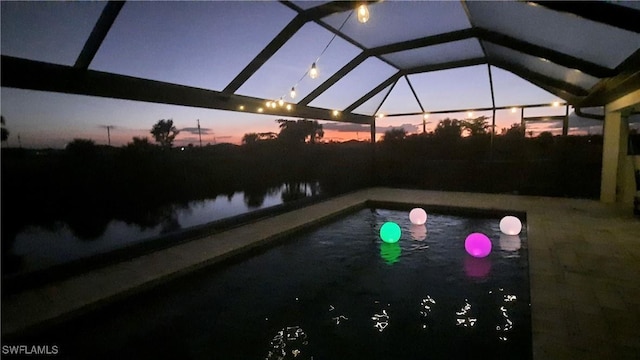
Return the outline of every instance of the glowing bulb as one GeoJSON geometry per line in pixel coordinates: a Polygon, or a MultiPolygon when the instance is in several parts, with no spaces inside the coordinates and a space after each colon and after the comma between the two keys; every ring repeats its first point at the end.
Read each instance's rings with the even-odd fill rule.
{"type": "Polygon", "coordinates": [[[295,87],[292,87],[290,92],[290,96],[293,100],[295,98],[296,94],[296,92],[295,87]]]}
{"type": "Polygon", "coordinates": [[[271,107],[272,102],[271,101],[267,101],[266,103],[266,107],[269,107],[267,108],[271,107]]]}
{"type": "Polygon", "coordinates": [[[244,110],[244,105],[240,105],[239,108],[239,110],[244,110]]]}
{"type": "Polygon", "coordinates": [[[429,114],[427,113],[426,112],[423,116],[424,119],[428,119],[429,118],[429,114]]]}
{"type": "Polygon", "coordinates": [[[278,101],[278,105],[281,106],[283,106],[284,105],[284,101],[281,97],[278,101]]]}
{"type": "Polygon", "coordinates": [[[421,208],[414,208],[410,211],[409,216],[409,218],[412,224],[418,225],[422,225],[426,223],[427,219],[427,214],[425,210],[421,208]]]}
{"type": "Polygon", "coordinates": [[[501,232],[507,235],[517,235],[521,232],[522,228],[521,221],[517,217],[511,216],[505,216],[500,221],[499,225],[501,232]]]}
{"type": "Polygon", "coordinates": [[[262,113],[263,112],[263,108],[261,107],[260,107],[256,110],[260,113],[262,113]]]}
{"type": "Polygon", "coordinates": [[[315,79],[319,76],[319,72],[317,68],[315,61],[312,65],[311,70],[310,68],[309,74],[310,78],[315,79]]]}
{"type": "Polygon", "coordinates": [[[490,253],[492,248],[492,244],[489,238],[485,235],[481,233],[473,233],[466,237],[465,244],[465,248],[468,254],[472,256],[477,258],[481,258],[486,257],[490,253]]]}
{"type": "Polygon", "coordinates": [[[515,113],[517,110],[517,108],[516,107],[512,107],[511,109],[511,113],[515,113]]]}
{"type": "Polygon", "coordinates": [[[397,243],[401,236],[401,228],[397,223],[393,222],[385,222],[380,229],[380,236],[382,240],[386,243],[397,243]]]}
{"type": "Polygon", "coordinates": [[[286,109],[290,111],[292,108],[291,104],[287,104],[286,107],[286,109]]]}
{"type": "Polygon", "coordinates": [[[467,114],[468,118],[474,117],[473,116],[473,112],[468,112],[467,114]]]}
{"type": "Polygon", "coordinates": [[[556,101],[552,103],[553,108],[554,107],[558,107],[559,106],[559,102],[557,101],[556,101]]]}
{"type": "Polygon", "coordinates": [[[384,114],[382,113],[380,113],[378,114],[377,115],[378,118],[383,118],[384,116],[384,114]]]}
{"type": "Polygon", "coordinates": [[[357,10],[357,17],[359,22],[362,23],[366,23],[369,19],[369,14],[368,7],[365,5],[363,4],[359,6],[357,10]]]}

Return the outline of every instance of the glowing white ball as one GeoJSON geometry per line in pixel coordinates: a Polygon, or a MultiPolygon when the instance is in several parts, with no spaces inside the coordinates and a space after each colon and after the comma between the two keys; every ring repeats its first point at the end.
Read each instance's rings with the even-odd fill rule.
{"type": "Polygon", "coordinates": [[[409,218],[412,224],[418,225],[422,225],[426,223],[427,219],[427,214],[425,210],[421,208],[415,208],[411,210],[409,214],[409,218]]]}
{"type": "Polygon", "coordinates": [[[522,226],[521,222],[517,217],[511,216],[506,216],[501,219],[500,224],[500,228],[501,232],[507,235],[517,235],[522,231],[522,226]]]}

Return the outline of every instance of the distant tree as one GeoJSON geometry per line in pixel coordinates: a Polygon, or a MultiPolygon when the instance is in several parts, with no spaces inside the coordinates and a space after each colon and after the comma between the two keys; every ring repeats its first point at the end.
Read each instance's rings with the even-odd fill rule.
{"type": "Polygon", "coordinates": [[[295,121],[294,120],[279,119],[275,121],[279,123],[280,131],[278,135],[278,139],[289,143],[303,143],[305,142],[314,143],[325,135],[321,125],[315,120],[313,121],[305,119],[295,121]]]}
{"type": "Polygon", "coordinates": [[[401,128],[393,128],[389,130],[385,131],[384,136],[383,134],[382,141],[385,142],[393,142],[402,140],[406,138],[407,136],[406,130],[404,128],[400,127],[401,128]]]}
{"type": "Polygon", "coordinates": [[[151,149],[155,147],[156,146],[150,143],[148,138],[146,137],[143,138],[139,137],[133,137],[131,142],[126,145],[126,148],[131,149],[136,149],[140,150],[151,149]]]}
{"type": "Polygon", "coordinates": [[[451,139],[456,139],[461,137],[463,128],[462,126],[462,122],[456,119],[452,119],[446,118],[438,123],[434,131],[434,137],[440,138],[451,139]]]}
{"type": "Polygon", "coordinates": [[[259,137],[258,133],[245,133],[242,139],[242,144],[245,145],[249,145],[254,144],[259,141],[259,137]]]}
{"type": "Polygon", "coordinates": [[[70,153],[75,154],[82,154],[95,153],[96,149],[95,141],[88,139],[83,139],[77,138],[72,141],[66,145],[65,150],[70,153]]]}
{"type": "Polygon", "coordinates": [[[554,142],[552,133],[548,131],[544,131],[538,135],[537,140],[540,144],[547,146],[553,143],[554,142]]]}
{"type": "Polygon", "coordinates": [[[261,141],[273,140],[277,138],[277,134],[273,132],[264,132],[260,133],[245,133],[242,139],[242,144],[245,145],[249,145],[254,144],[261,141]]]}
{"type": "Polygon", "coordinates": [[[488,123],[489,117],[481,116],[474,119],[465,120],[461,122],[462,127],[463,131],[468,131],[469,136],[486,135],[491,127],[488,123]]]}
{"type": "Polygon", "coordinates": [[[175,137],[179,134],[179,130],[173,125],[173,120],[171,119],[166,120],[162,119],[157,122],[152,128],[150,132],[153,136],[156,142],[158,142],[162,147],[171,148],[175,139],[175,137]]]}
{"type": "Polygon", "coordinates": [[[0,116],[1,126],[1,141],[7,141],[10,132],[9,131],[6,127],[6,125],[5,118],[2,116],[0,116]]]}
{"type": "Polygon", "coordinates": [[[517,123],[512,123],[509,129],[503,129],[503,136],[514,139],[517,138],[524,138],[525,136],[525,129],[521,124],[517,123]]]}

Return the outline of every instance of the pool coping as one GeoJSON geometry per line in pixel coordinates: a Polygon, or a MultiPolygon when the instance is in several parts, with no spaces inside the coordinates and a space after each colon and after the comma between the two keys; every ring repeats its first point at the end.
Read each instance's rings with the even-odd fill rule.
{"type": "Polygon", "coordinates": [[[484,212],[504,213],[511,212],[526,213],[529,262],[533,350],[533,359],[584,358],[600,358],[615,354],[629,354],[640,351],[640,343],[635,334],[635,322],[627,324],[623,312],[630,313],[634,321],[639,315],[631,306],[637,304],[637,297],[628,294],[640,294],[639,282],[632,282],[640,265],[640,252],[627,245],[628,240],[640,232],[640,221],[632,216],[631,207],[601,203],[593,200],[538,197],[513,195],[431,191],[384,188],[369,188],[340,196],[219,233],[214,234],[23,292],[2,299],[2,337],[25,333],[66,320],[149,289],[164,282],[212,265],[312,226],[316,226],[343,214],[373,204],[418,204],[431,207],[475,209],[484,212]],[[631,261],[624,269],[612,261],[609,280],[596,272],[607,264],[590,264],[576,260],[575,253],[564,254],[558,246],[584,241],[608,231],[612,223],[619,225],[623,235],[615,233],[617,242],[612,244],[624,250],[616,251],[614,261],[631,261]],[[611,319],[624,323],[622,328],[612,330],[611,319]],[[611,305],[615,294],[625,299],[611,305]],[[592,320],[597,326],[583,323],[585,317],[592,320]],[[582,329],[575,329],[576,324],[582,324],[582,329]]]}

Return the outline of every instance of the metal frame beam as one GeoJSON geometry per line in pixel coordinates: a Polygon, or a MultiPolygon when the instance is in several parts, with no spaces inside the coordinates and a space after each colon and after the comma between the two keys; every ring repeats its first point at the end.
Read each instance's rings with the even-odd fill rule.
{"type": "Polygon", "coordinates": [[[279,34],[274,37],[271,41],[246,67],[221,91],[226,94],[233,94],[269,59],[302,27],[306,22],[305,16],[297,15],[279,34]]]}
{"type": "Polygon", "coordinates": [[[602,106],[623,96],[636,90],[640,89],[640,50],[637,50],[616,68],[617,75],[609,78],[603,79],[591,89],[589,94],[575,105],[579,107],[583,107],[602,106]]]}
{"type": "Polygon", "coordinates": [[[264,99],[225,93],[217,91],[204,89],[92,70],[83,70],[68,66],[41,62],[1,55],[2,76],[0,80],[0,86],[72,94],[93,96],[204,108],[259,113],[258,108],[263,108],[262,114],[348,122],[370,124],[372,117],[344,112],[337,116],[333,115],[331,110],[313,107],[293,105],[292,109],[287,111],[285,107],[267,108],[264,99]]]}
{"type": "Polygon", "coordinates": [[[361,52],[361,53],[344,66],[311,92],[305,98],[301,99],[298,103],[300,105],[306,105],[308,104],[337,82],[343,77],[356,67],[366,60],[370,56],[365,52],[361,52]]]}
{"type": "Polygon", "coordinates": [[[590,93],[581,87],[567,83],[563,81],[552,78],[546,76],[530,70],[520,65],[496,59],[490,59],[489,64],[503,69],[513,73],[524,79],[530,81],[538,86],[544,85],[546,89],[557,89],[551,92],[564,98],[566,93],[572,97],[586,96],[590,93]],[[558,90],[564,92],[563,96],[558,94],[558,90]]]}
{"type": "Polygon", "coordinates": [[[125,1],[109,1],[105,6],[89,37],[85,43],[83,48],[76,61],[73,67],[80,69],[88,69],[89,66],[107,35],[114,22],[125,3],[125,1]]]}
{"type": "Polygon", "coordinates": [[[404,75],[401,71],[399,71],[387,79],[356,101],[343,110],[345,112],[350,113],[368,100],[384,89],[388,86],[397,81],[400,77],[404,75]]]}
{"type": "Polygon", "coordinates": [[[587,74],[600,78],[609,77],[616,74],[615,70],[575,57],[553,50],[526,42],[500,33],[482,28],[476,28],[476,34],[480,40],[488,41],[497,45],[503,46],[522,53],[545,59],[562,66],[573,69],[576,69],[587,74]]]}
{"type": "Polygon", "coordinates": [[[614,4],[609,2],[599,1],[576,2],[574,1],[528,1],[530,3],[556,11],[568,13],[587,19],[633,32],[640,33],[640,11],[632,8],[614,4]]]}

